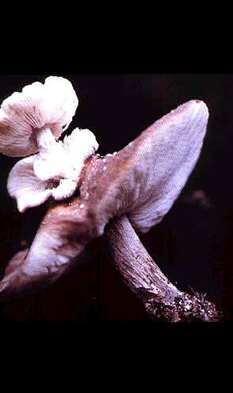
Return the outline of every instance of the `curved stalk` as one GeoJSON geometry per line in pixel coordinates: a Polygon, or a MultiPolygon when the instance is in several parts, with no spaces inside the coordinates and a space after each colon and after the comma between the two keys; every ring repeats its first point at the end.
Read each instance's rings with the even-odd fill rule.
{"type": "Polygon", "coordinates": [[[36,136],[37,142],[39,149],[39,151],[45,153],[49,153],[51,149],[52,148],[57,144],[56,140],[51,130],[48,126],[46,126],[38,130],[37,131],[36,136]]]}
{"type": "Polygon", "coordinates": [[[115,218],[107,225],[105,233],[111,256],[115,267],[121,275],[124,281],[135,294],[140,298],[144,305],[146,312],[151,319],[156,321],[179,322],[187,322],[198,321],[211,322],[219,320],[220,316],[216,309],[214,304],[206,300],[205,295],[196,293],[192,295],[180,291],[168,280],[154,261],[150,256],[137,235],[126,215],[120,218],[115,218]]]}

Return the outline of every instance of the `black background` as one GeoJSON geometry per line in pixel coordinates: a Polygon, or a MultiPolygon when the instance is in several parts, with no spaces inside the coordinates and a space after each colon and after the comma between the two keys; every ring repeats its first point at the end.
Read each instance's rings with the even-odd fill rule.
{"type": "MultiPolygon", "coordinates": [[[[214,302],[222,310],[225,321],[231,321],[233,317],[233,264],[232,260],[233,246],[232,176],[233,160],[233,74],[57,74],[70,80],[79,98],[79,106],[67,134],[76,127],[88,128],[94,132],[100,145],[98,152],[102,155],[116,151],[122,148],[156,120],[179,105],[191,99],[201,99],[207,104],[210,114],[207,134],[199,161],[183,191],[173,207],[162,222],[141,238],[149,251],[165,274],[181,289],[187,291],[194,290],[207,293],[207,297],[214,302]],[[209,201],[209,207],[189,198],[195,190],[203,190],[209,201]]],[[[122,282],[107,259],[101,240],[97,239],[94,243],[97,253],[97,257],[67,277],[63,277],[55,284],[43,292],[23,299],[12,300],[1,306],[1,318],[5,321],[84,321],[88,322],[101,321],[146,321],[144,311],[140,303],[122,282]]],[[[31,241],[45,211],[45,206],[32,209],[23,214],[17,212],[15,202],[7,195],[6,182],[9,171],[17,160],[0,155],[0,239],[1,275],[7,261],[18,249],[31,241]]],[[[11,75],[1,74],[0,79],[0,102],[15,91],[21,91],[22,87],[37,80],[42,82],[51,74],[35,75],[11,75]]]]}

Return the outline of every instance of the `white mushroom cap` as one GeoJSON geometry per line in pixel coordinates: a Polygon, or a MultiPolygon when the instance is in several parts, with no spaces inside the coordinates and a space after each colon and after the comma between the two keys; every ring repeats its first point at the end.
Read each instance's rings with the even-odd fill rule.
{"type": "Polygon", "coordinates": [[[21,93],[16,92],[2,102],[0,113],[0,152],[8,156],[17,157],[24,157],[39,151],[37,140],[37,135],[38,131],[44,128],[49,128],[56,139],[58,139],[62,133],[69,125],[74,115],[78,105],[78,99],[71,83],[66,79],[62,77],[57,77],[51,76],[46,78],[45,83],[35,82],[23,88],[21,93]]]}
{"type": "Polygon", "coordinates": [[[33,163],[35,159],[35,155],[33,155],[20,160],[14,166],[11,171],[8,178],[7,187],[9,195],[17,201],[17,205],[19,212],[23,213],[26,209],[37,206],[44,203],[52,194],[52,189],[48,187],[46,190],[46,183],[36,177],[33,170],[33,163]]]}
{"type": "Polygon", "coordinates": [[[75,128],[69,136],[65,136],[64,141],[51,145],[48,154],[41,152],[36,158],[34,162],[34,170],[35,174],[39,179],[44,180],[52,179],[58,176],[66,178],[71,178],[77,181],[82,168],[84,160],[91,156],[99,147],[94,134],[90,130],[75,128]]]}
{"type": "Polygon", "coordinates": [[[77,188],[79,177],[83,168],[85,160],[95,153],[99,146],[94,135],[90,130],[86,129],[81,130],[77,128],[70,135],[65,137],[63,144],[60,140],[55,150],[51,149],[50,154],[36,154],[20,160],[16,163],[10,172],[7,183],[7,187],[9,194],[12,198],[16,199],[18,209],[21,213],[29,208],[37,206],[45,202],[50,196],[57,200],[65,199],[71,197],[77,188]]]}

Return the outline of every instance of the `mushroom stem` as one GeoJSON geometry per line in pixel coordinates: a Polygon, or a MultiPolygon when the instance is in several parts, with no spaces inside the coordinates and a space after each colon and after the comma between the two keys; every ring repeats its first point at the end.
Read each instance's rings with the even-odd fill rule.
{"type": "Polygon", "coordinates": [[[37,138],[37,142],[39,149],[39,153],[36,158],[33,165],[33,169],[36,176],[41,180],[45,181],[56,177],[60,175],[61,169],[64,164],[64,149],[61,142],[57,142],[49,127],[45,127],[38,130],[36,138],[37,138]]]}
{"type": "Polygon", "coordinates": [[[39,147],[39,151],[45,153],[49,153],[51,149],[55,147],[57,143],[55,138],[51,130],[48,126],[46,126],[38,130],[36,135],[38,147],[39,147]]]}
{"type": "Polygon", "coordinates": [[[156,321],[177,322],[182,322],[203,321],[207,322],[216,321],[220,319],[219,315],[214,304],[205,299],[205,295],[196,293],[192,295],[179,291],[165,276],[145,249],[127,217],[123,216],[120,218],[114,218],[106,227],[105,234],[109,248],[110,253],[115,267],[121,275],[124,281],[129,287],[143,302],[146,312],[151,319],[156,321]]]}

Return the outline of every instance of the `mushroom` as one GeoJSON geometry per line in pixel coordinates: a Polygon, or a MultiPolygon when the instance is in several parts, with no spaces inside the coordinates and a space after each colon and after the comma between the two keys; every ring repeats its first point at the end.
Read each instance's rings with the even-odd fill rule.
{"type": "Polygon", "coordinates": [[[21,93],[16,92],[3,101],[0,111],[0,152],[8,156],[19,157],[29,156],[34,153],[39,153],[18,162],[11,172],[8,190],[13,197],[20,195],[18,205],[21,212],[28,207],[32,207],[42,203],[51,196],[58,201],[71,196],[75,191],[84,160],[96,151],[98,147],[95,137],[89,130],[74,130],[71,136],[62,142],[57,140],[68,127],[75,113],[78,103],[78,99],[70,82],[64,78],[51,76],[45,79],[45,83],[36,82],[23,88],[21,93]],[[24,200],[25,195],[27,191],[28,198],[24,200]],[[22,189],[19,185],[23,180],[22,189]],[[56,187],[51,187],[51,184],[56,184],[56,187]]]}
{"type": "Polygon", "coordinates": [[[67,129],[74,115],[78,105],[78,99],[71,83],[65,78],[51,76],[45,79],[45,83],[35,82],[23,88],[21,93],[16,92],[2,102],[0,113],[0,152],[8,156],[15,157],[25,157],[39,151],[44,155],[57,146],[56,141],[61,135],[63,131],[67,129]]]}
{"type": "Polygon", "coordinates": [[[2,300],[15,296],[20,296],[40,290],[52,284],[63,274],[78,266],[86,247],[94,239],[101,236],[110,249],[114,265],[128,286],[142,301],[150,318],[175,322],[195,320],[210,321],[217,320],[219,316],[214,305],[206,300],[204,296],[195,293],[191,295],[180,291],[167,279],[145,249],[136,233],[146,233],[153,226],[160,222],[171,207],[184,186],[198,159],[205,135],[208,119],[208,108],[202,101],[192,100],[174,110],[157,121],[132,142],[118,152],[104,157],[93,155],[86,161],[80,179],[79,196],[73,196],[70,201],[50,205],[31,246],[25,253],[18,254],[9,262],[8,270],[0,284],[0,296],[2,300]]]}
{"type": "Polygon", "coordinates": [[[53,197],[55,200],[59,200],[71,197],[76,190],[81,172],[83,168],[83,164],[85,160],[95,153],[99,146],[93,133],[87,129],[81,129],[76,128],[69,136],[65,136],[63,143],[59,141],[60,152],[52,153],[47,157],[48,168],[48,172],[41,172],[40,177],[36,176],[35,171],[35,161],[37,161],[37,155],[33,155],[18,161],[14,166],[10,172],[7,183],[8,192],[11,197],[16,199],[18,210],[22,212],[29,208],[37,206],[45,202],[49,197],[53,197]]]}

